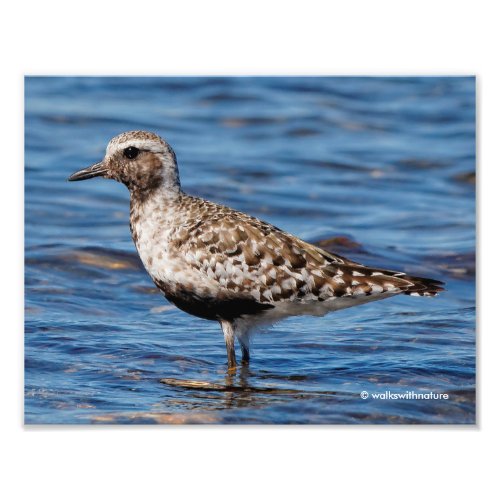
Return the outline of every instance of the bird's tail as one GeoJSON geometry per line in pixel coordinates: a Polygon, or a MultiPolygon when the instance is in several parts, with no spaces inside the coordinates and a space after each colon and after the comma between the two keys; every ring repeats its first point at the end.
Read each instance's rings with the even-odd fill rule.
{"type": "Polygon", "coordinates": [[[441,292],[446,290],[443,286],[445,283],[440,281],[428,278],[415,277],[411,276],[404,276],[404,278],[412,283],[404,292],[405,294],[413,296],[434,296],[441,292]]]}

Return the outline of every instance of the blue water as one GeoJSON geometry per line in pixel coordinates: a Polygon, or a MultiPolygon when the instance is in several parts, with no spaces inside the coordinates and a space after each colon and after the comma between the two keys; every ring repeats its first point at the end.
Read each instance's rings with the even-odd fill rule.
{"type": "Polygon", "coordinates": [[[25,352],[25,422],[38,423],[475,423],[475,80],[470,78],[31,78],[26,78],[25,352]],[[154,131],[166,138],[176,151],[185,191],[243,210],[353,260],[443,280],[448,290],[435,299],[402,296],[334,313],[323,318],[295,317],[254,338],[251,367],[227,374],[225,345],[218,324],[191,317],[168,304],[155,288],[138,260],[128,229],[128,194],[123,185],[101,179],[69,184],[67,175],[100,159],[111,136],[134,128],[154,131]],[[447,393],[448,400],[374,400],[372,392],[447,393]],[[361,399],[360,391],[368,391],[369,398],[361,399]]]}

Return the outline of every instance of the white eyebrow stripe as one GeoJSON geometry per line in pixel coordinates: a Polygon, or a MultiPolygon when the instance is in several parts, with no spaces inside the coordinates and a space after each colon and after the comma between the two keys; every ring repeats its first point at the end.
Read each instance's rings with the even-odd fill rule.
{"type": "Polygon", "coordinates": [[[130,139],[127,141],[113,144],[112,142],[109,143],[106,152],[106,156],[110,156],[118,151],[126,149],[128,147],[135,147],[141,150],[146,150],[157,153],[161,153],[165,150],[165,146],[158,142],[152,140],[136,139],[130,139]]]}

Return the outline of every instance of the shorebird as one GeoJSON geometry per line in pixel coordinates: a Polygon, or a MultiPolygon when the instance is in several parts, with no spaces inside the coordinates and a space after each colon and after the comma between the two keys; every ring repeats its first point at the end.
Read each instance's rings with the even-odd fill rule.
{"type": "Polygon", "coordinates": [[[432,279],[410,276],[401,272],[365,266],[317,247],[268,223],[236,210],[184,193],[181,189],[176,156],[171,146],[155,133],[131,130],[114,137],[109,143],[103,160],[70,176],[68,181],[78,181],[100,176],[122,182],[130,191],[130,226],[132,237],[145,269],[168,300],[187,313],[220,323],[226,344],[229,371],[236,368],[235,337],[240,343],[242,364],[248,364],[250,359],[250,334],[257,328],[296,314],[322,316],[330,312],[402,294],[418,296],[434,296],[443,289],[442,282],[432,279]]]}

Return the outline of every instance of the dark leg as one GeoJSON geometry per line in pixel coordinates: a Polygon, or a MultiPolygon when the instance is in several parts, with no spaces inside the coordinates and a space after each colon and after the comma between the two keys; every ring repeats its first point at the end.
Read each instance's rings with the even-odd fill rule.
{"type": "Polygon", "coordinates": [[[248,347],[243,345],[241,346],[242,356],[242,364],[249,364],[250,360],[250,352],[248,347]]]}
{"type": "Polygon", "coordinates": [[[250,361],[250,350],[249,339],[248,334],[244,333],[237,336],[240,344],[242,357],[242,364],[248,365],[250,361]]]}
{"type": "Polygon", "coordinates": [[[231,322],[225,320],[221,320],[220,322],[222,330],[223,331],[226,344],[228,360],[228,369],[233,370],[237,367],[236,359],[234,345],[234,330],[233,326],[231,322]]]}

